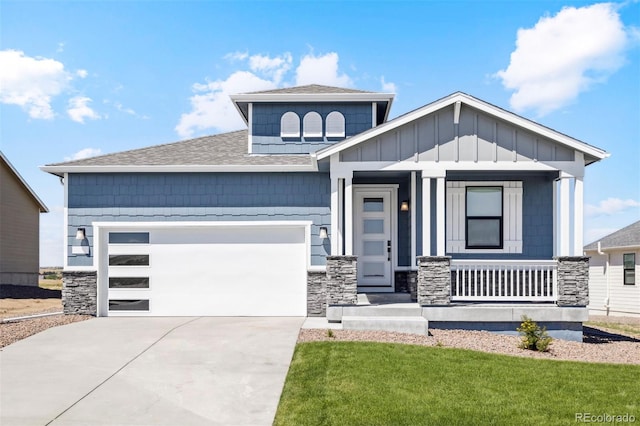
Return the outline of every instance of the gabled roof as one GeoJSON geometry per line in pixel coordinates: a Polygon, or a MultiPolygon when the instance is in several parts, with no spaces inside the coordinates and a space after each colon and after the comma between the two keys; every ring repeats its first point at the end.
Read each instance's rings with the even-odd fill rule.
{"type": "Polygon", "coordinates": [[[39,207],[39,211],[47,213],[49,211],[47,207],[37,195],[33,189],[29,186],[23,178],[9,161],[4,154],[0,150],[0,159],[6,164],[8,168],[14,175],[33,199],[39,207]]]}
{"type": "Polygon", "coordinates": [[[323,159],[359,144],[372,139],[384,133],[395,129],[442,109],[458,103],[464,104],[482,111],[497,118],[501,119],[579,151],[585,153],[585,164],[593,163],[609,156],[607,152],[520,116],[467,94],[461,92],[457,92],[440,99],[352,137],[316,152],[317,159],[323,159]]]}
{"type": "Polygon", "coordinates": [[[263,91],[231,95],[230,97],[244,121],[248,124],[249,116],[249,110],[248,106],[250,103],[273,102],[376,102],[377,106],[377,110],[376,114],[379,125],[387,120],[390,109],[395,95],[391,93],[384,93],[374,92],[345,88],[312,84],[308,85],[263,91]]]}
{"type": "Polygon", "coordinates": [[[209,136],[115,153],[84,159],[52,164],[41,167],[44,171],[61,176],[66,172],[82,172],[179,171],[183,168],[191,172],[206,171],[234,171],[240,167],[244,171],[260,170],[290,171],[314,168],[313,159],[308,155],[253,155],[247,153],[248,130],[232,132],[209,136]]]}
{"type": "Polygon", "coordinates": [[[584,251],[594,251],[598,249],[598,243],[600,243],[601,249],[632,247],[640,247],[640,221],[631,224],[602,238],[589,244],[584,247],[584,251]]]}

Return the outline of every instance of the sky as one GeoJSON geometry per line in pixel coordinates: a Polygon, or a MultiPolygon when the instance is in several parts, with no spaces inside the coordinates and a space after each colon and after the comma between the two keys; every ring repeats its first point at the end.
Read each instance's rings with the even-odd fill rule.
{"type": "Polygon", "coordinates": [[[0,5],[0,149],[51,211],[41,215],[41,266],[62,266],[63,190],[58,178],[39,170],[42,165],[164,143],[243,128],[243,123],[227,97],[231,94],[314,83],[396,94],[390,119],[459,90],[610,152],[612,156],[587,168],[585,180],[585,244],[640,219],[640,4],[637,0],[614,3],[562,1],[397,1],[284,2],[214,1],[49,1],[45,2],[1,0],[0,5]]]}

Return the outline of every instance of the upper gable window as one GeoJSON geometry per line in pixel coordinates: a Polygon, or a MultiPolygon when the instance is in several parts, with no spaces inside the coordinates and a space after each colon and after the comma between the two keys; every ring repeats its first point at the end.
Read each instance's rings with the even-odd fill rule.
{"type": "Polygon", "coordinates": [[[345,120],[344,115],[337,111],[332,111],[334,112],[329,113],[326,119],[326,137],[345,137],[345,120]]]}
{"type": "Polygon", "coordinates": [[[281,137],[300,137],[300,121],[299,117],[295,112],[289,111],[284,114],[281,118],[281,137]]]}
{"type": "Polygon", "coordinates": [[[308,113],[304,116],[303,123],[303,133],[304,137],[322,137],[322,118],[319,113],[313,111],[308,113]]]}

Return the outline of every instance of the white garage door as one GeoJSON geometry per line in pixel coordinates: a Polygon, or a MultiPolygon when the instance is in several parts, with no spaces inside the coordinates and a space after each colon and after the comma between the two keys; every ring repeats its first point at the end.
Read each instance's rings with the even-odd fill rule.
{"type": "Polygon", "coordinates": [[[304,226],[217,226],[188,228],[105,230],[107,256],[103,256],[108,279],[100,281],[103,298],[101,302],[102,311],[110,316],[124,315],[177,316],[306,316],[306,231],[304,226]]]}

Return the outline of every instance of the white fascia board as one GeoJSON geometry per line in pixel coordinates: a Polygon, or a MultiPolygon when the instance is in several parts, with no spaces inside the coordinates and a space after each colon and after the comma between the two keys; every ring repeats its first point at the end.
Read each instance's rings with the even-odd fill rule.
{"type": "MultiPolygon", "coordinates": [[[[636,245],[622,246],[601,247],[601,252],[612,251],[636,250],[640,249],[640,245],[638,244],[634,244],[636,245]]],[[[584,252],[592,252],[597,253],[599,249],[595,248],[592,248],[594,249],[584,249],[584,252]]]]}
{"type": "Polygon", "coordinates": [[[318,159],[322,159],[351,147],[379,136],[384,133],[395,129],[458,102],[462,103],[482,111],[488,114],[518,126],[592,156],[602,160],[611,154],[586,144],[580,141],[507,111],[486,103],[466,94],[458,92],[433,103],[427,105],[378,126],[346,140],[323,149],[317,152],[318,159]]]}
{"type": "Polygon", "coordinates": [[[146,165],[138,166],[134,165],[120,166],[116,165],[110,166],[41,166],[40,169],[46,172],[60,176],[66,173],[147,173],[162,172],[166,173],[228,172],[300,172],[317,171],[317,163],[312,162],[312,164],[304,165],[170,165],[154,166],[146,165]]]}
{"type": "Polygon", "coordinates": [[[348,101],[365,101],[369,102],[382,101],[390,102],[394,99],[395,95],[391,93],[324,93],[304,94],[282,93],[265,93],[261,94],[238,94],[229,96],[234,103],[243,102],[296,102],[305,101],[330,102],[335,101],[339,102],[348,101]]]}

